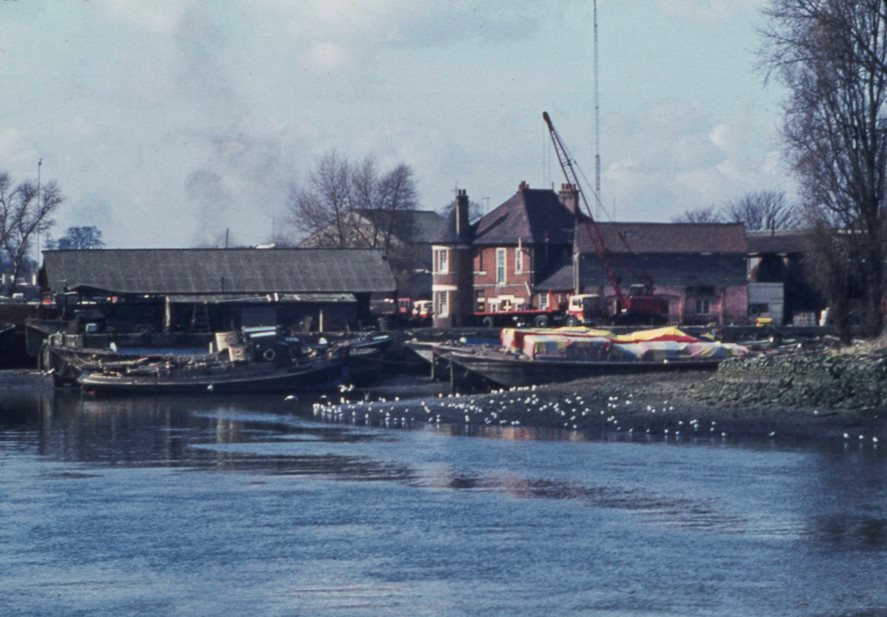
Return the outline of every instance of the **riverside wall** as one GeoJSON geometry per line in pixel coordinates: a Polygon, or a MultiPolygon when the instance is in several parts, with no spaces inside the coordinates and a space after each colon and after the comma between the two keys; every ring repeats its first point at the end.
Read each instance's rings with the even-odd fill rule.
{"type": "Polygon", "coordinates": [[[733,405],[752,406],[763,405],[801,407],[825,410],[829,409],[855,412],[865,415],[887,414],[887,351],[866,354],[817,352],[777,354],[727,360],[720,365],[718,371],[701,392],[704,397],[733,405]]]}

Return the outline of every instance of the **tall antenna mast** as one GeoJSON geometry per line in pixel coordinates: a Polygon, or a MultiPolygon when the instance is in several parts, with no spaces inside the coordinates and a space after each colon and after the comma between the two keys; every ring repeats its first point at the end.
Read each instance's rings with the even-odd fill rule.
{"type": "Polygon", "coordinates": [[[602,202],[601,197],[601,168],[600,145],[600,123],[599,78],[599,57],[598,34],[598,23],[597,0],[593,0],[593,61],[594,83],[594,136],[595,158],[595,191],[597,195],[598,213],[598,218],[602,217],[601,206],[602,202]]]}
{"type": "MultiPolygon", "coordinates": [[[[38,159],[37,172],[37,215],[40,216],[41,200],[41,179],[42,157],[38,159]]],[[[39,223],[36,228],[36,263],[39,271],[41,258],[40,245],[40,236],[39,223]]]]}

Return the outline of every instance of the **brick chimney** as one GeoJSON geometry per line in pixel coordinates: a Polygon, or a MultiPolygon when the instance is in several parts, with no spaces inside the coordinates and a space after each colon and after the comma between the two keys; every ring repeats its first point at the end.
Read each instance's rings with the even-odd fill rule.
{"type": "Polygon", "coordinates": [[[563,204],[573,215],[578,217],[580,211],[579,204],[579,196],[577,187],[568,183],[562,183],[560,189],[559,196],[560,200],[563,204]]]}
{"type": "Polygon", "coordinates": [[[530,188],[529,184],[525,181],[521,181],[519,185],[519,191],[525,191],[530,189],[530,188]]]}
{"type": "Polygon", "coordinates": [[[469,198],[465,189],[459,189],[457,192],[455,207],[455,214],[456,234],[459,239],[463,238],[468,234],[469,226],[469,198]]]}

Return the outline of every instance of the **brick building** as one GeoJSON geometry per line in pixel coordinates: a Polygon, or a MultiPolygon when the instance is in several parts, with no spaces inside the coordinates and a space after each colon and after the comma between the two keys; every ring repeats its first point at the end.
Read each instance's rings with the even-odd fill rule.
{"type": "MultiPolygon", "coordinates": [[[[468,221],[468,196],[464,190],[458,192],[456,203],[433,245],[433,295],[436,327],[471,325],[477,313],[536,309],[543,310],[563,307],[570,293],[598,294],[613,313],[616,301],[612,283],[591,241],[592,222],[578,210],[578,193],[572,185],[562,185],[559,193],[546,189],[532,189],[522,181],[516,194],[473,224],[468,221]]],[[[746,274],[747,242],[742,224],[602,223],[597,225],[609,253],[608,259],[623,294],[628,296],[636,286],[652,281],[655,295],[668,299],[671,323],[745,323],[747,319],[748,293],[746,274]]]]}

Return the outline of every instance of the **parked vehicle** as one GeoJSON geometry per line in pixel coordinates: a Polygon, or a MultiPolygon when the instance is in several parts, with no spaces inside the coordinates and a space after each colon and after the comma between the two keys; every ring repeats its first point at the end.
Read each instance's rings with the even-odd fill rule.
{"type": "Polygon", "coordinates": [[[431,300],[417,300],[413,302],[411,314],[411,321],[413,325],[426,325],[430,324],[433,316],[433,305],[431,300]]]}

